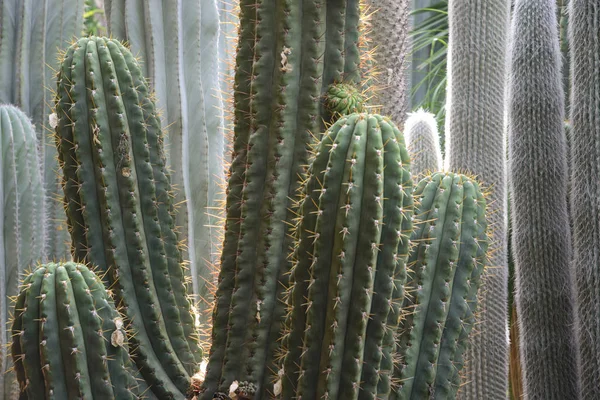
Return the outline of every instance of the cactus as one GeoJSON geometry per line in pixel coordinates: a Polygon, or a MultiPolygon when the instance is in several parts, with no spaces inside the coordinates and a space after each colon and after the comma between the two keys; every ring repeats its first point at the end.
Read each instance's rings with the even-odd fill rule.
{"type": "Polygon", "coordinates": [[[577,376],[574,325],[574,305],[570,272],[571,250],[571,236],[567,206],[567,175],[566,148],[563,117],[564,113],[564,99],[556,4],[554,0],[517,0],[514,7],[511,34],[508,105],[509,180],[511,193],[512,245],[515,260],[517,313],[519,326],[521,363],[523,368],[524,397],[528,399],[577,399],[577,376]]]}
{"type": "Polygon", "coordinates": [[[299,208],[299,222],[289,300],[288,332],[284,339],[285,355],[282,378],[283,398],[318,398],[341,399],[379,398],[388,394],[378,391],[378,385],[389,388],[393,348],[393,330],[399,319],[399,308],[406,276],[405,265],[408,254],[408,237],[412,229],[412,184],[407,153],[402,135],[389,119],[369,114],[352,114],[339,120],[328,130],[318,147],[303,190],[304,197],[299,208]]]}
{"type": "Polygon", "coordinates": [[[460,384],[460,372],[465,363],[464,358],[469,333],[473,327],[481,276],[486,263],[488,243],[486,213],[486,201],[476,181],[463,175],[451,173],[436,173],[419,181],[413,194],[416,206],[415,214],[420,219],[410,239],[414,246],[410,253],[408,264],[407,292],[402,309],[405,315],[400,324],[397,350],[401,356],[401,362],[394,371],[396,385],[389,400],[430,398],[441,399],[454,399],[460,384]]]}
{"type": "Polygon", "coordinates": [[[411,171],[414,177],[422,177],[426,174],[442,170],[443,166],[439,135],[435,115],[419,108],[416,112],[408,114],[409,116],[405,123],[404,133],[407,147],[411,158],[411,171]]]}
{"type": "Polygon", "coordinates": [[[336,83],[329,86],[324,96],[325,105],[328,112],[337,116],[363,112],[365,107],[366,99],[364,95],[357,88],[350,84],[342,83],[336,83]]]}
{"type": "Polygon", "coordinates": [[[258,389],[254,400],[264,399],[273,389],[267,378],[278,368],[275,360],[280,344],[277,339],[283,326],[285,310],[284,289],[291,264],[287,257],[287,250],[292,245],[287,222],[294,218],[290,199],[296,196],[309,154],[308,146],[314,136],[321,132],[323,111],[321,96],[332,83],[359,80],[358,26],[359,5],[357,0],[339,1],[308,0],[304,1],[242,0],[240,4],[240,33],[238,45],[235,85],[235,117],[233,158],[228,185],[226,228],[213,321],[212,344],[204,388],[204,398],[209,398],[217,391],[226,392],[234,381],[253,383],[258,389]]]}
{"type": "Polygon", "coordinates": [[[377,89],[372,103],[381,106],[383,114],[387,115],[398,125],[403,123],[409,110],[410,96],[410,75],[408,69],[410,61],[411,45],[409,36],[411,1],[407,0],[367,0],[366,4],[375,12],[374,17],[375,22],[371,24],[370,38],[373,46],[375,66],[377,71],[380,75],[377,79],[377,89]]]}
{"type": "Polygon", "coordinates": [[[131,52],[116,40],[91,37],[81,39],[68,49],[59,72],[56,104],[59,157],[64,173],[64,189],[75,259],[87,262],[107,272],[110,284],[115,286],[117,298],[135,334],[132,340],[136,348],[134,358],[143,376],[159,398],[176,398],[185,393],[201,357],[185,288],[180,254],[173,224],[169,177],[164,164],[160,123],[140,69],[131,52]]]}
{"type": "Polygon", "coordinates": [[[600,255],[598,251],[600,240],[595,232],[600,231],[600,204],[598,200],[600,185],[598,178],[600,138],[600,65],[598,58],[600,51],[598,39],[600,35],[600,8],[595,0],[571,0],[569,7],[569,32],[571,51],[572,82],[570,143],[571,147],[571,213],[573,228],[573,276],[576,290],[577,328],[579,356],[580,399],[587,400],[600,398],[600,338],[599,299],[597,294],[600,289],[600,255]]]}
{"type": "MultiPolygon", "coordinates": [[[[219,18],[216,0],[184,1],[106,0],[105,5],[110,34],[115,38],[129,41],[133,54],[141,57],[141,66],[144,76],[148,77],[151,89],[156,92],[157,106],[162,112],[162,126],[167,131],[165,148],[173,186],[176,190],[174,204],[183,205],[176,210],[176,226],[187,239],[187,252],[184,257],[189,259],[194,293],[201,299],[208,300],[210,296],[209,289],[214,286],[212,268],[218,256],[216,246],[221,237],[214,227],[218,225],[213,216],[218,213],[215,209],[224,196],[217,186],[224,181],[224,132],[222,104],[220,92],[218,46],[219,40],[219,18]]],[[[207,311],[210,301],[201,301],[200,313],[204,326],[208,321],[207,311]]]]}
{"type": "Polygon", "coordinates": [[[14,400],[18,398],[15,374],[7,371],[11,365],[8,355],[9,334],[6,330],[8,320],[12,313],[12,303],[8,300],[18,294],[18,284],[25,270],[46,257],[46,250],[44,243],[46,225],[44,223],[44,191],[38,153],[36,147],[36,134],[29,118],[16,107],[8,105],[0,105],[0,198],[2,202],[0,209],[0,242],[2,255],[0,259],[0,329],[0,397],[7,400],[14,400]]]}
{"type": "Polygon", "coordinates": [[[12,326],[12,355],[21,390],[26,399],[138,399],[137,383],[130,369],[131,365],[129,357],[122,318],[117,312],[100,279],[84,265],[68,262],[59,264],[49,263],[40,266],[26,278],[16,301],[15,316],[12,326]]]}
{"type": "Polygon", "coordinates": [[[449,21],[450,33],[447,112],[446,125],[446,170],[467,172],[475,176],[491,190],[489,206],[490,224],[494,229],[491,245],[490,267],[484,273],[480,312],[478,316],[478,335],[472,335],[467,357],[472,361],[465,370],[467,384],[460,391],[465,399],[505,399],[508,389],[508,271],[506,255],[507,222],[506,217],[506,138],[504,126],[504,116],[507,42],[509,27],[510,0],[449,0],[449,21]]]}
{"type": "Polygon", "coordinates": [[[54,233],[47,238],[48,257],[56,259],[69,258],[69,238],[63,204],[60,200],[61,189],[59,180],[56,148],[49,132],[48,116],[51,114],[52,90],[55,86],[54,76],[58,66],[59,52],[68,46],[70,40],[80,34],[83,24],[84,0],[11,0],[0,3],[0,28],[2,32],[0,36],[0,103],[13,104],[17,106],[32,118],[38,141],[38,148],[43,168],[42,172],[46,197],[45,214],[43,218],[48,223],[48,231],[54,233]]]}

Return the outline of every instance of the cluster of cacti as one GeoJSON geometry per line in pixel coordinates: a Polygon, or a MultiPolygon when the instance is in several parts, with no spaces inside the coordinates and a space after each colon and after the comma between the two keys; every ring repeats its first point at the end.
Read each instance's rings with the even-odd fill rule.
{"type": "Polygon", "coordinates": [[[84,265],[68,262],[59,264],[51,263],[42,265],[25,278],[16,301],[14,319],[11,331],[13,339],[11,349],[17,374],[24,396],[18,398],[31,400],[56,399],[139,399],[138,385],[131,367],[123,319],[116,310],[100,279],[84,265]]]}
{"type": "Polygon", "coordinates": [[[18,398],[18,390],[14,373],[10,372],[12,364],[9,358],[9,348],[10,334],[6,329],[12,313],[12,304],[10,299],[18,294],[19,281],[26,270],[46,258],[44,242],[46,225],[44,223],[44,194],[43,183],[36,144],[36,135],[30,120],[22,111],[13,106],[1,105],[0,111],[0,241],[0,397],[7,400],[14,400],[18,398]]]}
{"type": "Polygon", "coordinates": [[[573,230],[573,261],[572,270],[576,293],[576,324],[579,354],[578,358],[579,364],[578,374],[580,385],[580,398],[587,400],[600,398],[600,329],[599,308],[600,299],[598,295],[600,288],[600,240],[596,232],[600,231],[600,205],[598,198],[600,191],[598,172],[600,165],[600,68],[599,56],[600,52],[600,43],[597,39],[600,35],[600,8],[595,0],[571,0],[569,12],[569,31],[571,51],[572,83],[570,148],[571,170],[571,214],[573,230]]]}
{"type": "Polygon", "coordinates": [[[478,322],[478,335],[471,335],[472,341],[468,350],[468,357],[471,361],[466,368],[466,384],[461,392],[466,399],[506,399],[508,387],[508,272],[506,254],[506,139],[504,116],[506,61],[511,0],[449,0],[449,22],[448,81],[445,152],[446,169],[450,171],[464,171],[475,176],[490,189],[489,208],[490,224],[493,228],[490,250],[492,255],[489,261],[491,267],[484,272],[481,305],[478,322]]]}
{"type": "Polygon", "coordinates": [[[412,230],[412,184],[407,153],[402,135],[390,121],[378,115],[353,114],[339,120],[327,132],[317,148],[316,157],[311,164],[298,213],[299,221],[289,297],[288,331],[283,340],[285,354],[282,377],[282,398],[337,399],[378,398],[389,395],[394,348],[393,330],[397,327],[406,271],[405,264],[408,253],[408,238],[412,230]]]}
{"type": "Polygon", "coordinates": [[[511,35],[508,99],[509,180],[511,191],[512,247],[515,263],[516,287],[515,295],[519,327],[520,350],[525,399],[577,399],[576,345],[574,339],[574,308],[570,270],[571,254],[571,235],[567,210],[567,157],[563,118],[564,100],[556,4],[555,0],[517,0],[513,12],[511,35]]]}
{"type": "Polygon", "coordinates": [[[73,38],[79,35],[83,25],[84,0],[11,0],[0,3],[0,28],[2,32],[0,36],[0,104],[15,104],[32,119],[36,131],[41,162],[44,188],[46,192],[45,210],[43,218],[48,226],[48,231],[54,233],[46,238],[48,255],[54,258],[69,258],[69,239],[61,197],[55,146],[52,139],[48,118],[51,112],[53,83],[55,72],[58,66],[59,54],[73,38]]]}
{"type": "Polygon", "coordinates": [[[165,148],[174,191],[175,221],[178,230],[186,240],[187,244],[182,250],[189,262],[193,290],[198,299],[201,321],[204,326],[208,325],[211,289],[216,283],[214,267],[217,258],[216,249],[221,236],[217,227],[220,222],[218,207],[224,197],[219,185],[224,181],[224,127],[219,75],[219,18],[216,0],[187,1],[107,0],[105,5],[110,34],[117,39],[127,40],[133,54],[142,58],[140,66],[156,96],[157,107],[161,110],[162,127],[166,131],[165,148]]]}
{"type": "Polygon", "coordinates": [[[68,220],[74,247],[74,258],[87,262],[106,272],[108,280],[115,289],[118,302],[133,330],[134,358],[143,376],[159,398],[176,398],[187,392],[190,377],[197,369],[201,355],[184,283],[182,260],[173,226],[173,210],[169,177],[165,166],[160,123],[139,66],[129,50],[116,40],[93,37],[80,39],[68,49],[59,72],[56,104],[57,122],[56,130],[60,161],[64,174],[64,188],[68,220]]]}
{"type": "Polygon", "coordinates": [[[439,135],[435,115],[420,109],[413,113],[409,113],[404,126],[404,135],[411,160],[411,173],[416,177],[421,177],[429,173],[442,170],[443,166],[439,135]]]}

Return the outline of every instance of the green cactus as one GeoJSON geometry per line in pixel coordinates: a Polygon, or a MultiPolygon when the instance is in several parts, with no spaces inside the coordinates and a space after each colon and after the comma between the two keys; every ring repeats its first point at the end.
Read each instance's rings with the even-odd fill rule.
{"type": "Polygon", "coordinates": [[[515,263],[516,288],[515,292],[519,329],[519,347],[523,376],[524,398],[545,400],[578,399],[574,301],[570,265],[572,261],[571,240],[567,202],[567,149],[564,130],[564,92],[562,78],[556,3],[554,0],[517,0],[514,5],[511,34],[508,109],[509,177],[511,197],[512,237],[511,245],[515,263]]]}
{"type": "Polygon", "coordinates": [[[292,244],[288,222],[294,218],[289,198],[295,198],[307,163],[312,136],[322,132],[323,105],[320,99],[331,83],[342,81],[352,83],[359,78],[358,28],[359,5],[357,0],[339,1],[309,0],[304,1],[244,0],[240,2],[240,27],[235,84],[235,116],[233,158],[228,185],[226,228],[213,322],[212,345],[204,389],[206,399],[218,391],[226,392],[234,381],[253,383],[259,388],[254,400],[265,399],[273,389],[268,379],[277,368],[276,358],[280,344],[278,339],[285,317],[284,290],[291,265],[286,252],[292,244]]]}
{"type": "Polygon", "coordinates": [[[84,265],[69,262],[60,264],[50,263],[42,265],[26,277],[16,302],[15,317],[12,326],[12,354],[16,372],[23,395],[21,399],[39,400],[46,399],[138,399],[138,388],[131,367],[122,317],[117,312],[100,279],[84,265]]]}
{"type": "Polygon", "coordinates": [[[336,83],[329,86],[324,96],[325,106],[329,113],[335,115],[340,116],[363,112],[365,107],[366,99],[365,95],[353,85],[344,83],[336,83]]]}
{"type": "Polygon", "coordinates": [[[579,354],[578,358],[579,398],[589,400],[600,398],[600,320],[599,316],[600,304],[600,252],[600,237],[595,233],[600,231],[600,205],[598,201],[600,190],[598,171],[600,167],[600,70],[599,56],[600,52],[600,23],[600,9],[596,0],[570,0],[569,5],[569,35],[572,85],[570,110],[571,114],[570,144],[571,192],[570,201],[573,232],[573,260],[572,269],[575,286],[577,315],[575,319],[579,354]]]}
{"type": "Polygon", "coordinates": [[[507,229],[506,150],[505,112],[507,51],[511,0],[449,0],[448,7],[449,28],[447,114],[446,121],[445,155],[446,171],[463,171],[475,176],[491,190],[489,206],[490,224],[494,227],[491,242],[491,267],[485,271],[478,325],[478,334],[471,337],[468,359],[474,360],[465,367],[466,383],[460,392],[466,400],[506,400],[508,388],[508,267],[506,247],[507,229]]]}
{"type": "Polygon", "coordinates": [[[406,143],[411,159],[411,171],[414,177],[423,177],[424,175],[442,170],[443,166],[443,162],[440,145],[440,139],[435,115],[422,109],[420,109],[413,113],[409,113],[404,128],[404,132],[406,143]]]}
{"type": "Polygon", "coordinates": [[[225,181],[224,153],[225,147],[223,113],[220,87],[218,46],[219,40],[219,18],[216,0],[186,1],[107,0],[105,4],[110,34],[115,38],[128,41],[134,55],[142,57],[141,67],[145,77],[149,78],[150,87],[156,94],[157,106],[162,112],[162,125],[166,132],[165,146],[175,197],[174,204],[181,204],[176,210],[175,224],[187,242],[183,258],[188,259],[193,291],[200,301],[199,308],[202,325],[207,328],[209,324],[211,299],[216,281],[215,264],[218,258],[217,244],[223,234],[216,228],[221,222],[218,208],[224,199],[220,185],[225,181]]]}
{"type": "Polygon", "coordinates": [[[118,304],[124,306],[124,312],[135,333],[132,340],[136,349],[134,358],[143,376],[159,399],[178,398],[187,392],[191,377],[200,362],[201,354],[186,292],[177,237],[173,229],[173,211],[169,179],[164,162],[161,127],[143,75],[131,52],[118,41],[105,38],[91,37],[81,39],[68,49],[59,73],[56,106],[58,123],[56,129],[60,163],[64,172],[64,189],[75,259],[85,261],[107,272],[109,283],[115,287],[118,304]]]}
{"type": "Polygon", "coordinates": [[[402,358],[394,373],[396,385],[389,399],[454,399],[461,382],[459,374],[465,363],[464,358],[468,336],[473,326],[480,280],[486,262],[488,243],[486,213],[486,201],[476,181],[463,175],[451,173],[436,173],[419,181],[413,193],[416,206],[415,214],[419,219],[410,240],[414,245],[409,257],[408,266],[407,293],[403,306],[404,317],[400,324],[397,350],[402,358]]]}
{"type": "Polygon", "coordinates": [[[44,189],[36,143],[36,134],[29,118],[18,108],[8,105],[0,105],[0,199],[2,203],[0,208],[0,328],[0,397],[6,400],[14,400],[18,398],[18,390],[14,373],[8,371],[11,366],[7,345],[11,338],[5,328],[12,313],[12,303],[9,299],[18,294],[18,285],[24,271],[46,258],[46,249],[44,243],[46,226],[44,222],[44,189]]]}
{"type": "Polygon", "coordinates": [[[59,182],[57,154],[54,142],[51,136],[48,118],[51,112],[52,90],[55,86],[55,72],[58,68],[60,52],[66,48],[74,37],[80,34],[83,24],[84,0],[9,0],[0,2],[0,104],[14,104],[32,118],[37,136],[44,186],[46,193],[45,214],[43,218],[47,222],[49,232],[53,232],[47,239],[48,257],[56,259],[69,258],[69,238],[63,204],[60,200],[61,188],[59,182]]]}
{"type": "Polygon", "coordinates": [[[405,264],[408,254],[408,240],[412,227],[412,186],[408,156],[401,133],[389,119],[369,114],[354,114],[340,118],[329,130],[320,143],[303,190],[304,197],[299,208],[299,223],[289,299],[288,333],[283,340],[286,353],[283,365],[282,398],[322,398],[337,399],[382,398],[389,394],[394,348],[393,332],[397,326],[406,273],[405,264]]]}

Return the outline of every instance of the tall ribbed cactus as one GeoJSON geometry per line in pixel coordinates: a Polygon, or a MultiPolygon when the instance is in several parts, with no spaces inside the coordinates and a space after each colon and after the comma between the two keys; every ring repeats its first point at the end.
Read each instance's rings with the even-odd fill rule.
{"type": "Polygon", "coordinates": [[[212,345],[205,384],[205,398],[210,398],[215,391],[227,391],[233,381],[248,381],[258,386],[259,393],[254,400],[264,399],[264,393],[271,391],[270,373],[277,370],[275,359],[280,343],[277,339],[284,320],[285,309],[283,294],[290,267],[287,252],[293,241],[288,236],[291,227],[285,222],[294,219],[289,198],[295,198],[308,159],[311,137],[321,132],[322,114],[321,96],[332,82],[359,80],[358,29],[359,5],[357,0],[340,1],[308,0],[303,1],[243,0],[240,4],[240,25],[235,84],[235,125],[232,163],[228,185],[226,229],[213,324],[212,345]]]}
{"type": "Polygon", "coordinates": [[[597,234],[600,230],[600,183],[598,179],[600,164],[600,63],[600,9],[596,0],[571,0],[569,9],[572,80],[571,119],[571,211],[573,227],[573,245],[574,253],[573,274],[576,285],[576,300],[579,347],[579,362],[580,394],[582,399],[589,400],[600,398],[600,299],[598,295],[600,288],[600,239],[597,234]]]}
{"type": "MultiPolygon", "coordinates": [[[[157,106],[162,112],[162,125],[166,132],[166,145],[167,161],[175,191],[176,217],[175,223],[183,238],[187,238],[187,248],[194,291],[202,300],[210,297],[209,288],[215,284],[212,265],[217,259],[216,243],[221,237],[214,227],[219,225],[214,215],[219,213],[215,208],[223,197],[218,187],[224,180],[224,141],[223,116],[219,76],[219,18],[216,0],[189,1],[179,0],[106,0],[105,5],[110,33],[113,37],[128,41],[134,55],[142,57],[141,68],[156,96],[157,106]]],[[[202,322],[206,323],[209,317],[207,313],[208,303],[204,301],[200,302],[202,322]]]]}
{"type": "Polygon", "coordinates": [[[508,387],[508,272],[506,256],[506,138],[504,126],[504,115],[507,43],[511,0],[449,0],[450,34],[446,136],[446,160],[447,170],[467,172],[474,175],[487,187],[491,188],[489,216],[493,232],[491,240],[492,255],[489,267],[484,274],[477,335],[473,335],[468,352],[468,362],[466,370],[467,382],[461,392],[466,399],[506,399],[508,387]]]}
{"type": "Polygon", "coordinates": [[[114,284],[118,302],[134,330],[133,341],[136,348],[134,358],[142,374],[156,395],[161,399],[178,398],[188,390],[190,376],[195,372],[201,356],[196,340],[194,325],[186,292],[177,237],[173,231],[172,204],[169,177],[165,167],[160,123],[139,66],[129,50],[115,40],[92,37],[81,39],[68,49],[59,73],[56,106],[58,124],[56,129],[60,160],[64,173],[64,188],[68,217],[74,248],[74,258],[88,262],[108,272],[109,283],[114,284]]]}
{"type": "Polygon", "coordinates": [[[131,366],[122,318],[117,312],[100,279],[84,265],[69,262],[62,264],[51,263],[42,265],[26,278],[16,301],[15,316],[12,326],[12,354],[23,397],[30,400],[57,399],[117,399],[121,400],[138,399],[138,384],[129,369],[131,366]]]}
{"type": "Polygon", "coordinates": [[[409,160],[402,135],[389,119],[367,114],[353,114],[337,121],[325,135],[317,149],[317,155],[310,168],[299,210],[299,222],[289,301],[288,332],[283,340],[286,352],[282,373],[282,398],[337,399],[378,398],[389,395],[394,347],[393,332],[398,323],[406,275],[405,265],[408,254],[408,238],[412,230],[412,183],[409,168],[409,160]]]}
{"type": "Polygon", "coordinates": [[[48,123],[48,116],[51,112],[52,91],[55,86],[55,72],[58,68],[59,52],[64,50],[72,39],[80,34],[83,27],[84,0],[8,0],[0,2],[0,103],[8,103],[16,105],[32,118],[38,140],[38,150],[42,161],[44,186],[46,193],[45,219],[48,225],[48,231],[54,233],[47,238],[48,256],[57,259],[70,257],[68,244],[69,238],[61,196],[55,146],[48,123]]]}
{"type": "Polygon", "coordinates": [[[395,124],[402,125],[406,118],[406,114],[409,110],[410,90],[410,76],[408,68],[410,61],[410,23],[409,19],[411,7],[411,0],[367,0],[366,4],[372,7],[370,11],[375,12],[370,29],[371,46],[374,50],[374,65],[378,75],[376,81],[376,89],[374,98],[371,102],[381,107],[382,113],[390,117],[395,124]]]}
{"type": "Polygon", "coordinates": [[[411,158],[411,173],[416,177],[422,176],[426,173],[440,171],[443,167],[443,162],[440,145],[440,140],[435,115],[420,109],[415,112],[409,114],[404,126],[404,134],[407,148],[411,158]]]}
{"type": "Polygon", "coordinates": [[[13,364],[9,361],[7,344],[11,335],[6,330],[8,320],[12,314],[12,302],[8,299],[17,295],[19,282],[25,270],[44,260],[46,253],[44,243],[46,225],[44,223],[44,191],[38,153],[36,147],[36,134],[29,118],[17,108],[9,105],[0,105],[0,201],[0,249],[1,253],[0,260],[0,397],[7,400],[14,400],[19,397],[14,373],[4,374],[13,364]]]}
{"type": "Polygon", "coordinates": [[[517,0],[514,7],[511,34],[508,104],[509,179],[511,192],[512,245],[515,262],[517,311],[519,326],[520,350],[524,384],[524,399],[577,399],[577,376],[574,326],[574,309],[570,270],[571,254],[571,238],[567,205],[567,170],[564,125],[564,104],[556,4],[555,0],[517,0]]]}
{"type": "Polygon", "coordinates": [[[488,239],[487,234],[486,201],[477,183],[466,176],[452,173],[437,173],[420,180],[413,193],[416,206],[415,215],[420,219],[410,240],[416,245],[411,250],[408,263],[407,295],[402,306],[404,315],[399,328],[398,350],[401,360],[393,375],[397,384],[389,399],[454,399],[461,383],[461,370],[465,363],[464,357],[470,332],[474,326],[481,277],[487,260],[488,239]]]}

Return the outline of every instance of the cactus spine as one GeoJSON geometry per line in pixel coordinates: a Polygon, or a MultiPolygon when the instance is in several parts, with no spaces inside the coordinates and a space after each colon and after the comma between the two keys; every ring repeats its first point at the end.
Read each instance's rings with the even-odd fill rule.
{"type": "Polygon", "coordinates": [[[597,294],[600,289],[600,255],[598,251],[600,240],[596,234],[600,229],[600,215],[598,171],[600,167],[600,110],[598,105],[600,101],[600,64],[598,57],[600,50],[598,39],[600,35],[600,8],[595,0],[571,0],[569,12],[572,78],[571,117],[571,212],[573,227],[573,241],[574,249],[573,274],[576,286],[576,298],[579,352],[580,397],[585,400],[600,398],[600,321],[599,317],[600,301],[597,294]]]}
{"type": "Polygon", "coordinates": [[[455,398],[461,382],[459,374],[465,363],[464,358],[468,336],[473,326],[480,280],[486,261],[488,244],[486,214],[486,201],[476,182],[463,175],[451,173],[436,173],[419,181],[413,194],[416,206],[415,214],[420,219],[411,237],[415,246],[411,251],[408,263],[409,270],[407,282],[408,292],[402,308],[405,314],[400,324],[398,346],[401,362],[393,375],[398,384],[389,399],[421,399],[425,398],[446,399],[455,398]]]}
{"type": "Polygon", "coordinates": [[[504,125],[505,83],[506,73],[505,69],[510,7],[511,0],[449,0],[449,22],[450,34],[446,138],[446,170],[465,171],[474,175],[492,191],[490,198],[489,222],[493,227],[491,267],[485,271],[478,325],[478,334],[471,337],[466,372],[466,383],[460,392],[467,399],[505,399],[508,388],[508,272],[506,254],[506,156],[506,139],[504,125]]]}
{"type": "MultiPolygon", "coordinates": [[[[165,148],[173,186],[176,190],[174,204],[182,205],[176,211],[176,226],[187,238],[187,252],[184,257],[189,259],[194,292],[201,300],[210,298],[209,288],[214,285],[211,265],[217,260],[216,242],[221,239],[214,226],[219,225],[212,216],[217,213],[214,209],[222,199],[218,187],[224,180],[224,132],[222,104],[220,92],[218,47],[219,39],[219,20],[216,0],[190,1],[175,0],[163,1],[129,0],[107,0],[105,4],[110,34],[116,38],[129,41],[133,54],[141,56],[141,66],[144,76],[148,77],[151,88],[156,94],[157,106],[162,112],[162,126],[167,131],[165,148]]],[[[203,325],[208,321],[208,302],[204,301],[200,304],[203,325]]]]}
{"type": "Polygon", "coordinates": [[[267,376],[278,369],[274,359],[280,345],[277,340],[284,321],[285,308],[283,291],[291,265],[286,250],[293,244],[288,235],[290,228],[284,221],[294,219],[289,199],[297,196],[300,178],[308,161],[308,147],[312,135],[321,132],[323,109],[320,99],[331,83],[358,79],[358,1],[337,1],[307,0],[303,1],[243,0],[240,4],[240,25],[234,95],[235,113],[233,156],[228,185],[226,228],[213,323],[212,345],[205,384],[205,396],[212,396],[215,391],[227,391],[233,381],[250,382],[259,387],[255,400],[263,399],[273,390],[267,376]]]}
{"type": "Polygon", "coordinates": [[[164,164],[160,123],[139,66],[128,49],[115,40],[92,37],[81,39],[68,49],[59,73],[56,106],[58,124],[56,129],[60,160],[64,173],[64,187],[68,217],[76,259],[86,261],[108,273],[110,283],[115,285],[117,297],[135,333],[132,340],[136,347],[135,360],[143,376],[159,398],[177,398],[187,391],[190,378],[202,356],[195,339],[195,330],[185,289],[180,254],[173,224],[169,177],[164,164]]]}
{"type": "Polygon", "coordinates": [[[577,399],[576,352],[573,327],[574,323],[574,307],[569,264],[571,260],[571,238],[567,206],[567,175],[566,148],[563,117],[564,113],[564,95],[562,80],[556,2],[552,0],[516,0],[511,32],[508,108],[509,178],[512,199],[511,208],[513,241],[512,246],[515,259],[517,313],[519,321],[520,350],[526,399],[577,399]]]}
{"type": "Polygon", "coordinates": [[[405,125],[404,134],[407,146],[411,159],[411,171],[414,177],[421,177],[428,173],[431,173],[442,170],[443,166],[439,135],[435,115],[420,109],[413,113],[409,113],[405,125]]]}
{"type": "Polygon", "coordinates": [[[26,278],[17,299],[15,317],[12,326],[12,354],[21,389],[25,399],[137,399],[137,383],[129,369],[131,365],[126,343],[123,322],[99,278],[83,265],[70,262],[62,264],[49,263],[41,266],[26,278]]]}
{"type": "Polygon", "coordinates": [[[390,374],[392,369],[393,330],[399,319],[399,304],[394,304],[403,294],[406,259],[408,255],[408,237],[412,229],[412,183],[408,165],[409,161],[402,135],[389,119],[367,114],[352,114],[337,121],[326,134],[319,145],[303,190],[304,196],[299,209],[299,224],[289,300],[288,332],[283,342],[287,352],[284,359],[283,398],[319,398],[342,399],[374,398],[388,395],[378,391],[378,386],[389,389],[390,374]]]}
{"type": "Polygon", "coordinates": [[[16,105],[32,118],[38,141],[38,148],[43,168],[42,174],[46,196],[45,214],[42,218],[48,223],[48,231],[54,233],[46,238],[49,258],[70,258],[68,243],[69,239],[63,204],[60,200],[61,192],[57,170],[56,149],[48,129],[48,117],[51,112],[52,90],[55,86],[54,76],[58,66],[59,52],[65,49],[73,38],[80,34],[83,24],[84,0],[8,0],[0,3],[0,28],[2,32],[0,36],[0,103],[12,104],[16,105]]]}
{"type": "Polygon", "coordinates": [[[15,375],[11,372],[6,373],[11,366],[7,345],[10,335],[5,328],[12,313],[12,302],[8,299],[18,294],[18,285],[23,273],[46,256],[44,242],[46,227],[44,223],[44,189],[36,143],[36,135],[29,118],[17,108],[9,105],[0,105],[0,112],[0,185],[0,221],[1,225],[0,234],[1,254],[0,263],[0,396],[7,400],[14,400],[18,398],[15,375]]]}

